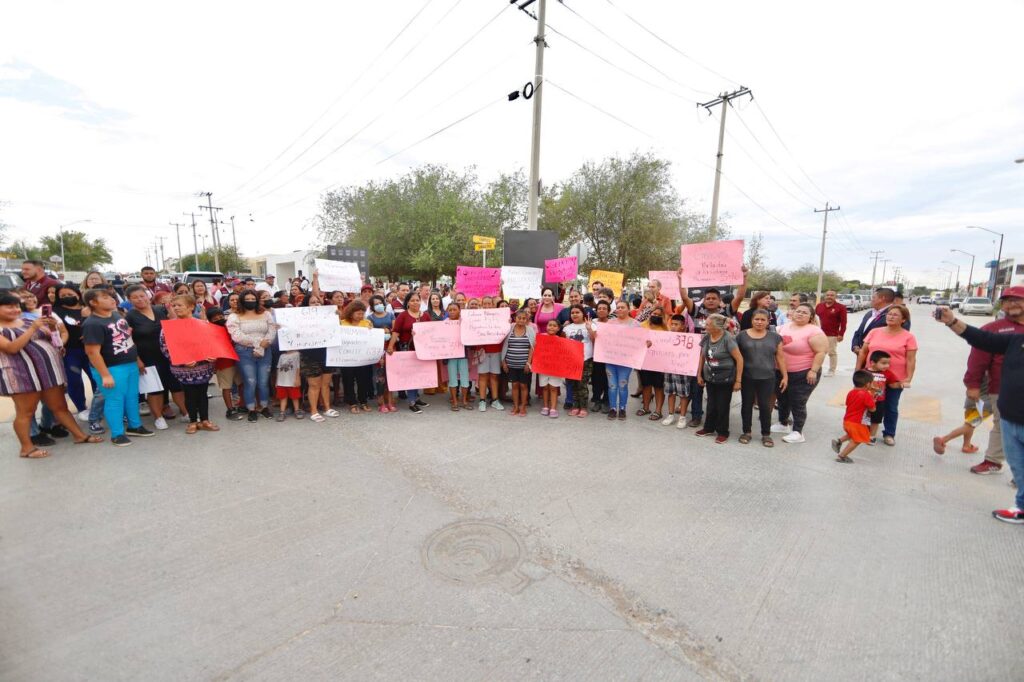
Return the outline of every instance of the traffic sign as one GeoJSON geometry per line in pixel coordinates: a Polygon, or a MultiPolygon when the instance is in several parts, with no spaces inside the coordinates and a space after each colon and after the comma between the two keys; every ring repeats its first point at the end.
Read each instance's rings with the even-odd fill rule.
{"type": "Polygon", "coordinates": [[[481,251],[494,250],[495,246],[495,243],[488,244],[484,244],[478,243],[474,245],[474,251],[481,251]]]}
{"type": "Polygon", "coordinates": [[[476,235],[472,237],[474,244],[480,245],[487,245],[487,248],[492,249],[495,247],[496,242],[496,238],[476,235]]]}

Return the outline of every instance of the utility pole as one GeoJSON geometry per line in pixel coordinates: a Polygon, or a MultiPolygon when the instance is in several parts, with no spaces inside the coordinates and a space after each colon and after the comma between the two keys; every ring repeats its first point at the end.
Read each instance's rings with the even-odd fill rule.
{"type": "Polygon", "coordinates": [[[194,212],[189,213],[183,213],[183,215],[191,215],[191,224],[193,233],[194,251],[194,269],[199,272],[198,252],[199,254],[198,242],[196,230],[196,224],[194,212]]]}
{"type": "Polygon", "coordinates": [[[211,227],[211,242],[213,246],[214,254],[214,266],[215,270],[220,271],[219,253],[220,243],[218,236],[218,230],[215,211],[223,209],[220,207],[214,207],[212,204],[212,192],[200,193],[200,196],[205,196],[209,202],[206,206],[200,205],[200,210],[204,209],[209,211],[209,215],[211,227]]]}
{"type": "MultiPolygon", "coordinates": [[[[537,34],[534,40],[536,46],[534,87],[533,96],[533,117],[528,216],[527,230],[537,230],[539,209],[540,177],[541,116],[542,112],[544,51],[546,47],[546,0],[538,0],[539,6],[537,17],[537,34]]],[[[533,0],[522,3],[519,8],[523,11],[533,0]]]]}
{"type": "Polygon", "coordinates": [[[881,286],[885,286],[886,282],[885,275],[887,267],[887,263],[892,261],[889,259],[880,259],[883,265],[882,278],[880,284],[881,286]]]}
{"type": "Polygon", "coordinates": [[[230,216],[232,235],[232,241],[236,259],[238,256],[238,251],[236,235],[235,228],[235,215],[230,216]]]}
{"type": "Polygon", "coordinates": [[[160,236],[156,238],[159,240],[159,251],[160,263],[161,267],[158,269],[160,270],[164,269],[165,255],[163,243],[166,237],[160,236]]]}
{"type": "Polygon", "coordinates": [[[877,251],[871,251],[872,256],[874,260],[874,263],[872,271],[871,283],[870,288],[873,293],[875,282],[875,278],[877,266],[878,261],[881,254],[884,253],[884,250],[879,250],[877,251]]]}
{"type": "Polygon", "coordinates": [[[182,261],[182,257],[180,237],[180,227],[185,225],[183,224],[169,222],[169,224],[175,226],[176,230],[176,236],[178,255],[178,262],[176,268],[180,273],[183,265],[182,261]]]}
{"type": "MultiPolygon", "coordinates": [[[[816,304],[821,302],[823,281],[824,263],[827,234],[827,224],[829,212],[841,210],[841,206],[831,207],[827,201],[825,210],[814,209],[814,213],[824,213],[824,219],[820,253],[818,278],[817,283],[816,300],[816,304]]],[[[725,107],[723,107],[723,124],[724,118],[725,107]]],[[[716,175],[716,188],[718,179],[716,175]]]]}
{"type": "Polygon", "coordinates": [[[753,97],[750,88],[742,87],[730,93],[723,93],[717,98],[708,102],[696,104],[697,106],[705,108],[711,116],[711,108],[721,103],[722,107],[716,164],[716,169],[710,227],[710,239],[715,241],[717,229],[721,173],[727,108],[732,105],[730,100],[746,95],[753,97]]]}

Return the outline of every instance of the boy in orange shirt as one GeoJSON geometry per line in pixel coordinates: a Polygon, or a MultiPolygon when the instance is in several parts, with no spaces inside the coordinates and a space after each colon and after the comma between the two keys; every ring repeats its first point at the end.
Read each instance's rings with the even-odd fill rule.
{"type": "Polygon", "coordinates": [[[869,427],[863,423],[866,412],[874,412],[876,408],[876,397],[879,391],[873,384],[875,376],[871,371],[863,370],[858,370],[853,375],[854,388],[846,395],[846,412],[843,419],[844,435],[831,441],[832,449],[838,456],[835,461],[843,463],[854,463],[850,455],[860,444],[869,443],[871,438],[869,427]]]}

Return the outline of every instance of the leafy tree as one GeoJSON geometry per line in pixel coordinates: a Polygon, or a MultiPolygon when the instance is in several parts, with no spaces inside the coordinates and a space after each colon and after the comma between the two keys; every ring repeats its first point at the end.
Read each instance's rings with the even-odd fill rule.
{"type": "Polygon", "coordinates": [[[777,291],[786,291],[789,280],[789,275],[784,270],[776,268],[762,268],[751,272],[748,276],[748,289],[752,292],[756,290],[777,291]]]}
{"type": "MultiPolygon", "coordinates": [[[[84,232],[73,230],[66,230],[63,234],[64,253],[66,261],[63,265],[63,271],[83,271],[111,263],[112,258],[104,238],[99,238],[91,241],[84,232]]],[[[54,235],[42,237],[35,252],[35,257],[48,261],[51,256],[61,256],[61,237],[58,233],[54,235]]]]}
{"type": "MultiPolygon", "coordinates": [[[[817,288],[818,268],[811,264],[806,264],[789,273],[786,290],[804,292],[815,292],[817,288]]],[[[843,278],[838,274],[832,271],[826,270],[823,275],[822,290],[834,289],[839,290],[843,284],[843,278]]]]}
{"type": "MultiPolygon", "coordinates": [[[[219,250],[220,271],[224,273],[231,272],[248,272],[250,266],[247,260],[238,255],[233,246],[225,246],[219,250]]],[[[215,271],[214,249],[210,248],[198,254],[199,270],[204,271],[215,271]]],[[[195,269],[195,254],[188,254],[182,256],[177,268],[179,272],[183,272],[195,269]]]]}
{"type": "Polygon", "coordinates": [[[745,248],[746,252],[745,256],[745,260],[749,270],[748,278],[754,276],[765,267],[764,248],[764,244],[763,233],[757,232],[752,235],[750,239],[746,241],[745,248]]]}

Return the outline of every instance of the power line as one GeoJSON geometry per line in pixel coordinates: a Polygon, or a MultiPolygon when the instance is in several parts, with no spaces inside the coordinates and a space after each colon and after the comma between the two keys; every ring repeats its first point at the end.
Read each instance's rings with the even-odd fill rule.
{"type": "Polygon", "coordinates": [[[471,118],[494,105],[508,100],[504,95],[501,98],[493,101],[435,131],[413,143],[393,153],[377,162],[375,165],[379,165],[412,148],[430,139],[471,118]]]}
{"type": "Polygon", "coordinates": [[[769,151],[742,117],[741,113],[737,108],[736,115],[741,124],[746,130],[765,154],[797,189],[802,192],[814,203],[818,199],[805,190],[800,184],[796,182],[783,166],[769,151]]]}
{"type": "Polygon", "coordinates": [[[230,191],[224,196],[230,196],[241,189],[263,173],[286,154],[290,150],[325,117],[334,106],[346,96],[354,87],[377,63],[383,56],[417,19],[435,0],[426,0],[403,27],[399,30],[358,76],[325,108],[321,114],[294,139],[275,157],[254,175],[230,191]]]}
{"type": "Polygon", "coordinates": [[[797,167],[808,181],[821,193],[823,197],[827,198],[828,194],[819,186],[814,181],[801,165],[794,155],[762,108],[756,99],[754,104],[782,146],[787,152],[793,160],[797,167]]]}

